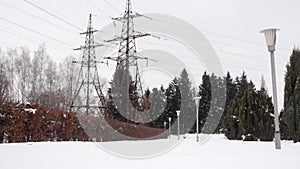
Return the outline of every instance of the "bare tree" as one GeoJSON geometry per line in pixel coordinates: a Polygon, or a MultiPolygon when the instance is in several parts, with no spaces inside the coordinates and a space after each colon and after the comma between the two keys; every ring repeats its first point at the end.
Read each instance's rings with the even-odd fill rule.
{"type": "Polygon", "coordinates": [[[76,59],[72,56],[69,56],[64,59],[63,62],[61,62],[59,66],[59,70],[60,84],[58,84],[62,87],[60,88],[65,97],[64,99],[63,108],[64,111],[67,111],[70,105],[71,99],[72,99],[72,95],[74,91],[74,87],[76,84],[77,76],[79,69],[75,64],[72,64],[72,60],[73,61],[76,59]]]}
{"type": "Polygon", "coordinates": [[[16,101],[17,99],[18,92],[17,89],[17,82],[15,78],[15,59],[18,55],[18,53],[17,48],[11,48],[7,50],[6,55],[6,61],[5,65],[6,65],[7,74],[9,82],[9,96],[10,100],[16,101]]]}
{"type": "Polygon", "coordinates": [[[22,47],[20,49],[20,54],[17,58],[16,56],[15,62],[16,72],[18,76],[18,89],[21,94],[21,98],[18,98],[23,102],[27,101],[29,95],[30,85],[30,77],[31,71],[30,73],[31,61],[30,52],[28,48],[22,47]]]}
{"type": "Polygon", "coordinates": [[[46,69],[49,58],[49,56],[46,51],[46,48],[44,44],[43,44],[38,47],[38,48],[34,53],[34,58],[33,56],[32,62],[31,75],[32,73],[31,82],[31,94],[30,94],[32,102],[35,103],[40,103],[41,101],[41,96],[45,91],[45,79],[46,81],[45,73],[45,69],[46,69]]]}
{"type": "Polygon", "coordinates": [[[48,60],[47,66],[44,73],[45,73],[45,87],[46,85],[45,93],[47,97],[48,95],[48,102],[44,104],[50,107],[56,107],[55,99],[57,88],[56,84],[58,79],[57,75],[57,71],[56,64],[54,61],[50,60],[48,60]]]}
{"type": "Polygon", "coordinates": [[[11,48],[4,52],[0,49],[0,88],[0,99],[10,99],[10,100],[34,103],[43,105],[65,111],[69,110],[70,103],[74,92],[74,87],[76,85],[79,68],[77,65],[72,63],[72,61],[77,60],[72,56],[66,57],[63,61],[58,64],[55,61],[51,60],[47,52],[44,44],[41,44],[35,52],[34,50],[33,59],[31,57],[29,49],[25,47],[18,48],[11,48]]]}
{"type": "Polygon", "coordinates": [[[9,82],[7,77],[6,74],[5,70],[4,65],[3,63],[0,63],[0,102],[2,102],[6,100],[8,96],[9,82]]]}

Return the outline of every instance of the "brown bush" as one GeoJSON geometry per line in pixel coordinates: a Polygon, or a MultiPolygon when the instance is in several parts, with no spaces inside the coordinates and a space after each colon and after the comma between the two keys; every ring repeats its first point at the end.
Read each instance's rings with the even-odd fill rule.
{"type": "Polygon", "coordinates": [[[144,125],[139,125],[122,122],[108,118],[89,116],[80,117],[80,122],[75,113],[69,112],[62,112],[39,105],[20,104],[8,102],[0,103],[0,142],[6,141],[9,142],[29,142],[52,141],[69,141],[73,140],[84,141],[88,141],[95,138],[98,141],[106,141],[129,140],[151,139],[166,138],[167,136],[164,130],[151,128],[144,125]]]}

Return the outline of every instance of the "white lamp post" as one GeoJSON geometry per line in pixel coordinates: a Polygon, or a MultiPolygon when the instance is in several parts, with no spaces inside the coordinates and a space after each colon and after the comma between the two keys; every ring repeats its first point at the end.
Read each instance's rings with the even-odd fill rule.
{"type": "Polygon", "coordinates": [[[198,137],[199,133],[199,114],[198,116],[199,110],[199,105],[201,97],[194,97],[194,99],[196,106],[196,138],[197,138],[196,140],[198,143],[199,139],[199,135],[198,137]]]}
{"type": "Polygon", "coordinates": [[[178,140],[180,140],[180,112],[182,111],[178,110],[175,112],[177,113],[178,121],[178,140]]]}
{"type": "Polygon", "coordinates": [[[164,122],[164,130],[166,130],[166,128],[167,122],[164,122]]]}
{"type": "Polygon", "coordinates": [[[171,117],[169,117],[169,138],[171,138],[171,117]]]}
{"type": "Polygon", "coordinates": [[[273,92],[274,110],[274,116],[275,130],[275,145],[276,149],[281,149],[280,136],[279,119],[277,95],[276,75],[275,64],[275,60],[274,56],[276,41],[276,32],[280,30],[278,29],[267,29],[259,32],[264,34],[266,39],[266,43],[268,47],[268,51],[270,52],[271,56],[271,64],[272,78],[273,92]]]}

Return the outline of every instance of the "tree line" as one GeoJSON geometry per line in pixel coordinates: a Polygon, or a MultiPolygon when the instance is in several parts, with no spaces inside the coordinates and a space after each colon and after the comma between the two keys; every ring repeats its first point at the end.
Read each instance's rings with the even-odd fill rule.
{"type": "MultiPolygon", "coordinates": [[[[248,79],[244,71],[241,76],[232,78],[229,71],[225,77],[220,77],[204,72],[196,94],[195,86],[193,86],[186,70],[182,70],[180,76],[174,79],[167,87],[161,86],[160,88],[148,89],[144,92],[142,102],[139,101],[137,90],[131,77],[129,78],[131,82],[129,90],[131,104],[140,111],[147,111],[147,119],[151,120],[144,125],[154,128],[162,129],[167,128],[171,125],[166,124],[171,116],[172,130],[172,132],[177,133],[177,127],[175,123],[177,116],[176,111],[181,110],[182,121],[180,127],[180,133],[196,133],[194,96],[201,96],[199,108],[199,130],[203,133],[224,133],[228,139],[233,139],[249,141],[259,140],[268,141],[273,140],[274,130],[274,108],[272,103],[272,99],[269,95],[262,77],[261,86],[257,88],[252,81],[248,79]]],[[[10,49],[5,52],[0,50],[1,55],[0,66],[0,99],[1,103],[8,102],[19,102],[23,103],[28,102],[49,107],[59,111],[67,111],[72,95],[73,87],[75,83],[77,69],[72,63],[73,57],[68,57],[59,64],[52,60],[47,53],[45,45],[40,45],[36,51],[31,55],[29,50],[24,47],[16,49],[10,49]]],[[[296,48],[291,55],[290,61],[287,65],[287,70],[285,76],[284,103],[284,108],[280,114],[280,126],[283,139],[294,140],[295,142],[300,141],[300,71],[299,65],[300,63],[300,51],[296,48]]],[[[115,100],[110,88],[107,94],[107,108],[104,113],[106,117],[123,122],[129,122],[118,110],[116,105],[123,105],[122,100],[115,100]]],[[[112,89],[122,89],[126,86],[120,77],[120,72],[116,72],[112,81],[112,89]]],[[[136,113],[137,119],[144,118],[136,113]]],[[[122,95],[121,91],[118,95],[122,95]]]]}
{"type": "MultiPolygon", "coordinates": [[[[179,125],[181,133],[196,133],[195,114],[195,104],[193,100],[193,96],[201,96],[199,108],[199,131],[203,133],[224,133],[227,138],[233,140],[255,141],[259,140],[264,141],[272,141],[274,137],[274,107],[272,102],[272,98],[268,93],[264,78],[261,79],[261,85],[257,88],[253,82],[248,79],[245,72],[234,78],[231,76],[229,71],[225,77],[218,77],[213,74],[209,75],[206,71],[202,77],[202,82],[197,93],[190,80],[187,71],[184,69],[179,76],[172,81],[167,88],[161,87],[146,91],[146,97],[150,105],[147,113],[152,121],[146,124],[152,127],[162,129],[172,127],[172,132],[177,135],[177,124],[173,123],[178,119],[176,111],[180,109],[183,122],[179,125]],[[185,124],[194,124],[191,126],[185,126],[185,124]],[[171,124],[168,123],[171,117],[171,124]]],[[[300,139],[300,69],[300,51],[296,48],[292,53],[290,61],[287,65],[287,71],[285,77],[284,108],[280,114],[280,122],[282,139],[293,140],[296,142],[300,139]]],[[[115,109],[114,100],[109,100],[110,106],[107,112],[111,118],[126,122],[126,118],[115,109]]],[[[124,84],[117,86],[121,89],[124,84]]],[[[120,77],[114,80],[120,80],[120,77]]]]}
{"type": "Polygon", "coordinates": [[[38,47],[38,49],[32,52],[26,47],[14,48],[9,49],[6,51],[0,50],[0,101],[12,101],[25,103],[28,102],[38,104],[65,111],[68,109],[68,104],[71,98],[73,89],[72,88],[76,82],[75,81],[77,68],[71,63],[75,58],[71,56],[67,57],[59,64],[52,60],[47,52],[45,45],[43,44],[38,47]]]}
{"type": "MultiPolygon", "coordinates": [[[[213,74],[211,75],[205,72],[202,77],[202,82],[197,93],[190,80],[187,72],[184,68],[179,77],[173,80],[165,90],[164,87],[152,89],[149,95],[149,101],[151,105],[148,113],[151,119],[147,125],[156,128],[162,129],[167,127],[172,127],[172,133],[177,135],[177,123],[175,123],[178,117],[176,111],[180,110],[181,123],[180,124],[180,133],[196,133],[196,128],[195,119],[196,115],[195,111],[196,107],[193,98],[195,96],[200,96],[199,113],[199,131],[203,133],[224,133],[228,139],[250,140],[252,141],[257,140],[272,141],[274,132],[273,117],[274,110],[271,98],[268,94],[264,84],[258,91],[255,87],[254,82],[248,81],[245,71],[241,77],[232,78],[229,71],[225,77],[218,77],[213,74]],[[171,118],[171,124],[169,124],[169,118],[171,118]]],[[[115,108],[111,117],[122,121],[124,117],[118,113],[115,108]]]]}

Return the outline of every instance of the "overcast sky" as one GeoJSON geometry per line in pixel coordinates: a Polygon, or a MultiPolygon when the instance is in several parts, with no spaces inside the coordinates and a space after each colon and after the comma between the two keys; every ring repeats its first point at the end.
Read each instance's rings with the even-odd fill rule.
{"type": "MultiPolygon", "coordinates": [[[[140,13],[160,13],[175,16],[187,21],[199,29],[209,40],[217,52],[225,72],[230,71],[233,76],[240,75],[244,69],[249,77],[259,88],[261,76],[265,77],[270,94],[272,94],[269,58],[263,35],[258,32],[263,29],[273,27],[279,28],[276,56],[279,98],[281,109],[282,105],[285,66],[294,47],[300,45],[300,23],[298,22],[300,14],[299,10],[300,2],[296,0],[205,0],[147,0],[133,0],[133,6],[134,10],[140,13]]],[[[68,24],[50,15],[22,0],[0,0],[0,45],[3,50],[8,47],[23,46],[29,47],[31,51],[36,50],[37,46],[42,43],[46,44],[48,52],[52,59],[59,61],[69,55],[79,55],[79,53],[74,53],[72,49],[82,45],[84,38],[77,34],[86,28],[89,12],[98,16],[94,18],[94,24],[95,28],[100,29],[111,23],[110,16],[115,17],[120,16],[120,12],[124,11],[125,0],[88,0],[32,0],[33,3],[54,14],[64,20],[68,22],[68,24]],[[23,26],[22,28],[11,23],[14,23],[23,26]]]]}

